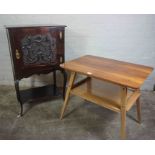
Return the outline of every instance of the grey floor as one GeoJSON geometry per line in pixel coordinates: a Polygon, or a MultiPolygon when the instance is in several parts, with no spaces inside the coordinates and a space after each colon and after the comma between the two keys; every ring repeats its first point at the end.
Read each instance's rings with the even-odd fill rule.
{"type": "MultiPolygon", "coordinates": [[[[19,111],[19,106],[17,102],[15,94],[14,87],[4,86],[0,86],[0,139],[49,139],[54,140],[67,139],[69,140],[74,139],[78,140],[80,139],[85,140],[89,139],[90,140],[119,139],[120,120],[120,116],[119,114],[103,108],[91,103],[89,103],[75,96],[71,97],[70,103],[66,112],[63,120],[59,120],[60,111],[63,101],[62,99],[59,99],[38,104],[33,105],[27,104],[23,105],[25,109],[29,109],[23,117],[17,119],[17,115],[19,111]]],[[[136,139],[134,140],[143,139],[155,139],[155,92],[143,91],[141,99],[142,107],[142,124],[140,125],[135,121],[136,116],[136,112],[135,105],[127,114],[127,139],[136,139]]]]}

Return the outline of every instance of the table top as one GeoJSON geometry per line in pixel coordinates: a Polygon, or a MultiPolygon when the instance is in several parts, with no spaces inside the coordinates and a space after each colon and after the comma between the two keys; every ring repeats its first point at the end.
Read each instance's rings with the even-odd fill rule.
{"type": "Polygon", "coordinates": [[[148,76],[153,70],[153,68],[151,67],[146,66],[137,64],[130,63],[116,60],[107,58],[94,56],[90,55],[86,55],[79,58],[66,62],[63,64],[61,64],[61,67],[67,70],[68,70],[80,73],[92,77],[110,82],[123,86],[124,86],[136,89],[140,88],[140,87],[148,76]]]}

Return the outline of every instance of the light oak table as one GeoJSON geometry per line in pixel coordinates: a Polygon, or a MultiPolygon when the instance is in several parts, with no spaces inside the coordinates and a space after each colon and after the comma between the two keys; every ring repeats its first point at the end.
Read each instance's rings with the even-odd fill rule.
{"type": "Polygon", "coordinates": [[[71,94],[79,96],[84,99],[111,110],[117,112],[121,113],[121,138],[124,139],[126,138],[126,112],[130,110],[132,106],[136,103],[137,111],[137,117],[139,124],[141,121],[141,111],[139,99],[141,94],[140,92],[140,88],[144,81],[148,76],[152,72],[153,68],[147,66],[130,63],[96,56],[87,55],[67,62],[60,66],[65,69],[70,71],[71,73],[65,98],[60,117],[62,119],[71,94]],[[87,77],[75,83],[74,82],[77,74],[87,75],[87,77]]]}

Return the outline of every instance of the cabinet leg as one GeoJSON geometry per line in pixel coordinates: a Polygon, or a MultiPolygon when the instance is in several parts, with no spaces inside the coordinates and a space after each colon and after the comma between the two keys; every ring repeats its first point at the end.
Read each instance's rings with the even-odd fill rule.
{"type": "Polygon", "coordinates": [[[18,117],[22,117],[23,115],[23,104],[21,100],[19,89],[19,80],[16,80],[15,83],[15,87],[17,99],[20,104],[20,112],[18,116],[18,117]]]}
{"type": "Polygon", "coordinates": [[[137,119],[140,124],[141,122],[141,109],[140,98],[138,98],[136,102],[137,110],[137,119]]]}
{"type": "Polygon", "coordinates": [[[63,99],[65,99],[66,86],[67,80],[67,74],[65,70],[63,70],[63,79],[64,77],[63,86],[63,99]]]}
{"type": "Polygon", "coordinates": [[[56,95],[56,87],[57,89],[56,80],[56,71],[54,69],[53,74],[53,94],[56,95]]]}
{"type": "Polygon", "coordinates": [[[23,115],[23,104],[19,102],[20,104],[21,109],[18,116],[16,117],[22,117],[23,115]]]}
{"type": "Polygon", "coordinates": [[[75,77],[76,73],[74,72],[72,72],[70,78],[68,86],[66,93],[65,99],[63,105],[63,106],[61,110],[60,120],[61,119],[62,119],[66,108],[67,106],[70,95],[70,93],[75,77]]]}

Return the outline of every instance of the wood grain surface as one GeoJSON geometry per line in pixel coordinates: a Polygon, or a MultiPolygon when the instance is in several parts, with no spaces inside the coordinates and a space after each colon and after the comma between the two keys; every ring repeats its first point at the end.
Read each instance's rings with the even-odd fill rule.
{"type": "Polygon", "coordinates": [[[72,60],[60,65],[63,68],[71,71],[76,72],[87,75],[88,76],[103,80],[111,82],[119,85],[128,87],[136,89],[140,88],[140,87],[148,76],[153,70],[153,68],[147,66],[136,64],[120,61],[107,58],[99,57],[90,55],[86,55],[79,58],[72,60]]]}

